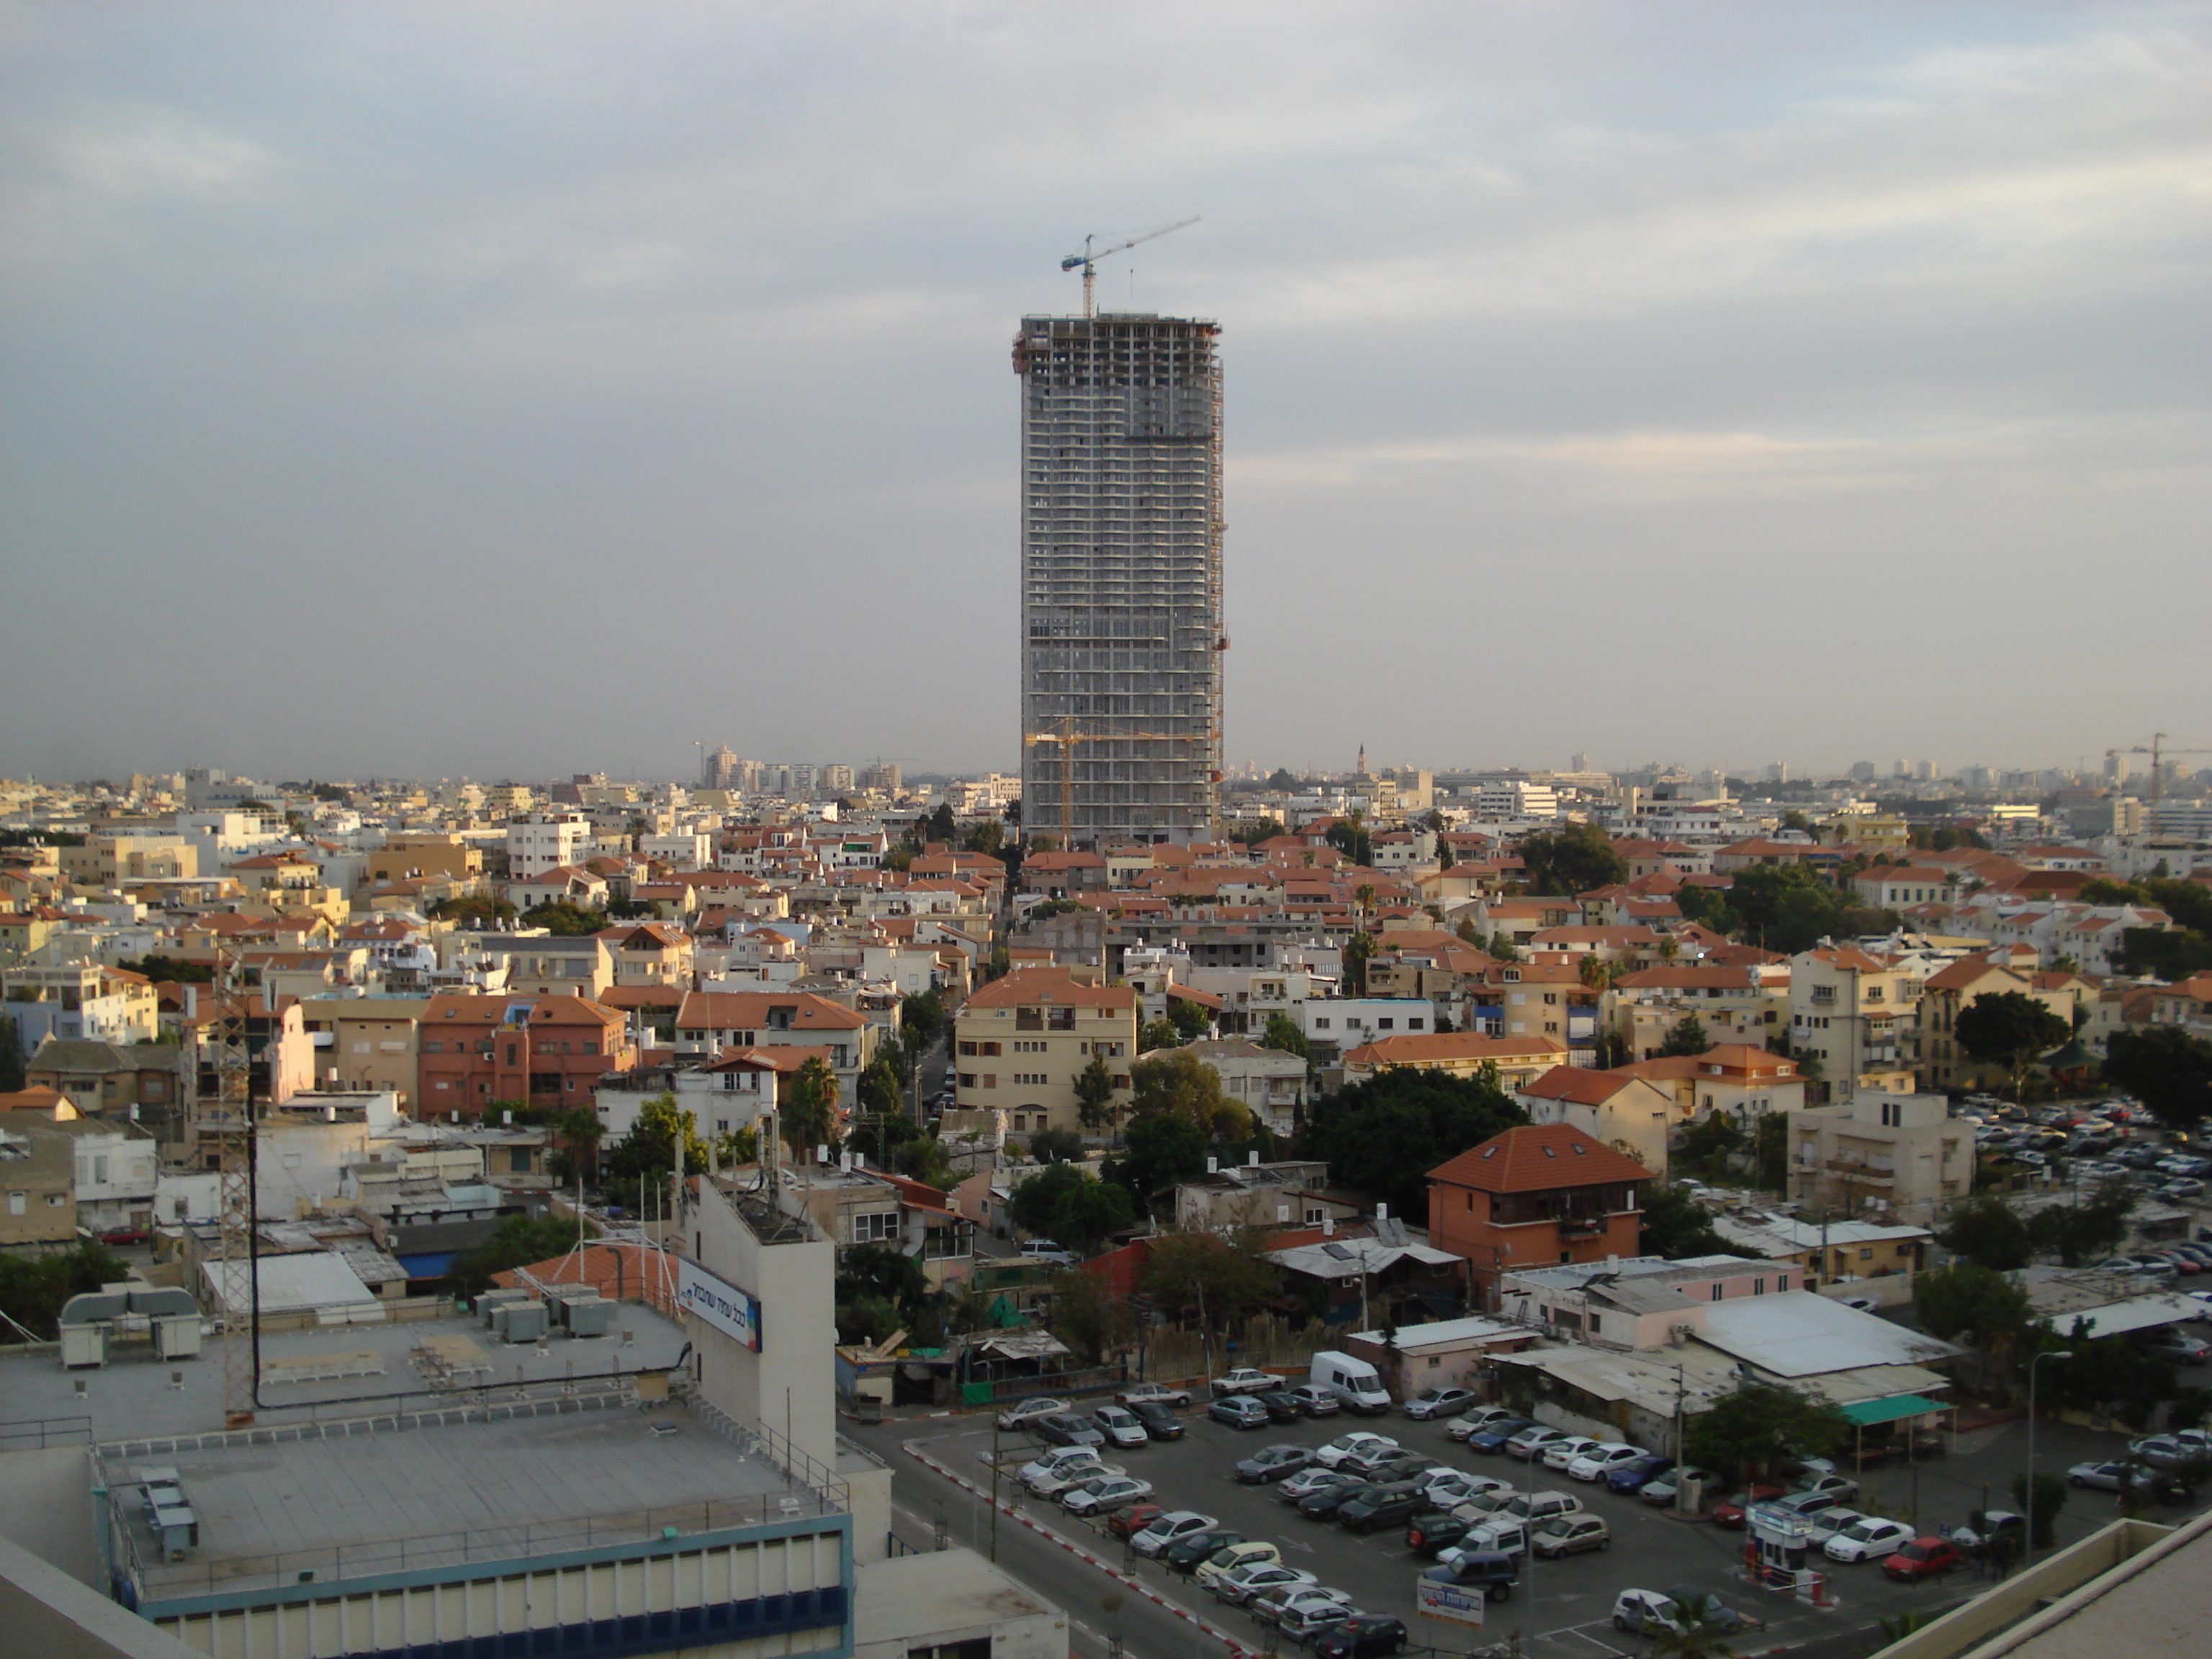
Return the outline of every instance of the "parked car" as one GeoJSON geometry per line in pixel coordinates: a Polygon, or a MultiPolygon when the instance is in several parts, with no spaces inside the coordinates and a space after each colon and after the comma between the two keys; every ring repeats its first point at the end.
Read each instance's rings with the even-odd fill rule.
{"type": "Polygon", "coordinates": [[[1364,1431],[1351,1431],[1325,1443],[1316,1449],[1315,1461],[1328,1468],[1336,1468],[1346,1457],[1379,1447],[1397,1448],[1399,1443],[1389,1437],[1364,1431]]]}
{"type": "Polygon", "coordinates": [[[1449,1510],[1474,1496],[1500,1490],[1511,1491],[1510,1483],[1476,1473],[1440,1468],[1415,1477],[1432,1504],[1440,1509],[1449,1510]]]}
{"type": "Polygon", "coordinates": [[[1502,1452],[1516,1436],[1534,1425],[1532,1419],[1517,1417],[1496,1421],[1471,1433],[1466,1443],[1472,1452],[1486,1455],[1495,1455],[1502,1452]]]}
{"type": "Polygon", "coordinates": [[[1573,1494],[1558,1491],[1538,1491],[1516,1494],[1508,1500],[1500,1512],[1504,1516],[1523,1521],[1532,1525],[1539,1525],[1554,1517],[1581,1513],[1583,1508],[1581,1499],[1573,1494]]]}
{"type": "Polygon", "coordinates": [[[1021,1246],[1020,1254],[1023,1260],[1063,1267],[1073,1267],[1079,1264],[1080,1258],[1075,1254],[1049,1239],[1040,1238],[1029,1241],[1021,1246]]]}
{"type": "Polygon", "coordinates": [[[1218,1553],[1245,1541],[1245,1535],[1237,1531],[1217,1528],[1188,1534],[1168,1547],[1159,1558],[1164,1567],[1187,1577],[1218,1553]]]}
{"type": "Polygon", "coordinates": [[[1134,1448],[1146,1446],[1152,1437],[1145,1424],[1127,1409],[1118,1406],[1103,1406],[1093,1410],[1092,1418],[1109,1442],[1117,1448],[1134,1448]]]}
{"type": "Polygon", "coordinates": [[[1267,1408],[1255,1399],[1246,1396],[1234,1395],[1212,1401],[1207,1407],[1208,1418],[1239,1430],[1261,1429],[1268,1426],[1271,1420],[1267,1408]]]}
{"type": "MultiPolygon", "coordinates": [[[[1247,1539],[1226,1546],[1211,1553],[1194,1569],[1193,1578],[1202,1589],[1208,1586],[1223,1575],[1238,1570],[1280,1564],[1281,1548],[1271,1541],[1247,1539]]],[[[1305,1582],[1314,1582],[1310,1575],[1305,1582]]]]}
{"type": "Polygon", "coordinates": [[[1829,1539],[1846,1531],[1857,1522],[1867,1518],[1863,1512],[1846,1507],[1833,1507],[1809,1514],[1805,1517],[1808,1526],[1807,1538],[1808,1546],[1823,1548],[1829,1539]]]}
{"type": "Polygon", "coordinates": [[[2073,1486],[2118,1492],[2126,1488],[2147,1496],[2163,1484],[2166,1477],[2160,1472],[2125,1459],[2077,1463],[2068,1469],[2066,1478],[2073,1486]]]}
{"type": "Polygon", "coordinates": [[[1186,1409],[1192,1404],[1192,1397],[1188,1390],[1153,1382],[1134,1384],[1118,1391],[1115,1397],[1117,1402],[1129,1407],[1147,1404],[1177,1409],[1186,1409]]]}
{"type": "Polygon", "coordinates": [[[1525,1425],[1528,1419],[1507,1407],[1492,1406],[1470,1407],[1447,1425],[1447,1435],[1455,1441],[1464,1441],[1496,1425],[1510,1422],[1525,1425]]]}
{"type": "Polygon", "coordinates": [[[1313,1492],[1339,1485],[1355,1484],[1352,1477],[1340,1470],[1327,1469],[1316,1465],[1310,1465],[1285,1479],[1279,1488],[1278,1496],[1283,1502],[1294,1505],[1313,1492]]]}
{"type": "Polygon", "coordinates": [[[1310,1571],[1290,1567],[1279,1560],[1243,1566],[1214,1576],[1202,1582],[1216,1597],[1231,1605],[1244,1606],[1260,1594],[1291,1586],[1311,1587],[1317,1583],[1316,1576],[1310,1571]]]}
{"type": "Polygon", "coordinates": [[[1823,1547],[1826,1555],[1839,1562],[1856,1563],[1872,1559],[1884,1559],[1914,1540],[1913,1529],[1887,1518],[1868,1516],[1828,1540],[1823,1547]]]}
{"type": "Polygon", "coordinates": [[[1247,1607],[1256,1621],[1280,1628],[1304,1620],[1326,1612],[1331,1623],[1353,1611],[1352,1600],[1346,1592],[1316,1584],[1278,1586],[1255,1595],[1247,1607]]]}
{"type": "Polygon", "coordinates": [[[1662,1455],[1647,1455],[1613,1468],[1605,1477],[1607,1486],[1613,1492],[1625,1495],[1640,1494],[1650,1482],[1666,1475],[1675,1468],[1675,1460],[1662,1455]]]}
{"type": "Polygon", "coordinates": [[[1316,1638],[1313,1649],[1319,1659],[1370,1659],[1371,1656],[1396,1655],[1408,1644],[1408,1632],[1403,1622],[1394,1616],[1362,1612],[1355,1613],[1316,1638]]]}
{"type": "Polygon", "coordinates": [[[1594,1515],[1580,1514],[1558,1516],[1539,1527],[1530,1540],[1531,1548],[1539,1558],[1554,1559],[1572,1553],[1609,1549],[1610,1542],[1609,1528],[1603,1519],[1594,1515]]]}
{"type": "Polygon", "coordinates": [[[1509,1600],[1518,1576],[1518,1565],[1512,1556],[1498,1553],[1477,1552],[1461,1555],[1452,1562],[1425,1570],[1421,1577],[1433,1581],[1471,1588],[1480,1587],[1487,1602],[1500,1603],[1509,1600]]]}
{"type": "Polygon", "coordinates": [[[1783,1497],[1783,1489],[1771,1484],[1753,1486],[1741,1490],[1712,1506],[1710,1518],[1717,1524],[1727,1528],[1741,1529],[1747,1525],[1747,1510],[1752,1505],[1783,1497]]]}
{"type": "Polygon", "coordinates": [[[1431,1558],[1464,1541],[1476,1523],[1471,1518],[1431,1510],[1416,1515],[1408,1522],[1405,1539],[1406,1547],[1411,1553],[1431,1558]]]}
{"type": "Polygon", "coordinates": [[[1209,1380],[1209,1388],[1215,1399],[1284,1389],[1288,1386],[1288,1379],[1282,1376],[1254,1368],[1245,1367],[1232,1370],[1221,1376],[1209,1380]]]}
{"type": "Polygon", "coordinates": [[[1341,1410],[1341,1404],[1332,1391],[1323,1387],[1309,1382],[1296,1385],[1285,1391],[1289,1397],[1297,1401],[1303,1414],[1311,1417],[1335,1415],[1341,1410]]]}
{"type": "Polygon", "coordinates": [[[1348,1596],[1326,1607],[1311,1602],[1285,1611],[1277,1621],[1277,1627],[1285,1641],[1307,1646],[1351,1617],[1356,1610],[1348,1596]]]}
{"type": "Polygon", "coordinates": [[[1685,1624],[1681,1611],[1664,1593],[1651,1589],[1629,1589],[1619,1592],[1610,1618],[1614,1628],[1625,1633],[1653,1636],[1678,1630],[1685,1624]]]}
{"type": "MultiPolygon", "coordinates": [[[[1099,1464],[1103,1462],[1096,1447],[1055,1447],[1041,1453],[1037,1457],[1021,1466],[1016,1473],[1025,1486],[1055,1472],[1067,1465],[1099,1464]]],[[[1093,1472],[1107,1472],[1102,1468],[1093,1472]]]]}
{"type": "Polygon", "coordinates": [[[1285,1479],[1313,1463],[1313,1454],[1308,1447],[1275,1443],[1235,1464],[1236,1479],[1246,1484],[1265,1484],[1285,1479]]]}
{"type": "Polygon", "coordinates": [[[2027,1529],[2024,1515],[2008,1511],[1984,1511],[1978,1510],[1970,1512],[1966,1522],[1949,1534],[1950,1541],[1963,1553],[1983,1549],[2001,1540],[2009,1540],[2016,1545],[2024,1540],[2027,1529]]]}
{"type": "Polygon", "coordinates": [[[1347,1480],[1340,1484],[1316,1490],[1300,1500],[1297,1506],[1300,1514],[1308,1519],[1332,1520],[1343,1504],[1366,1495],[1376,1489],[1371,1483],[1347,1480]]]}
{"type": "Polygon", "coordinates": [[[1638,1495],[1645,1503],[1659,1506],[1671,1506],[1676,1502],[1680,1484],[1685,1481],[1694,1481],[1703,1489],[1709,1489],[1715,1479],[1713,1473],[1694,1466],[1679,1466],[1647,1482],[1638,1495]]]}
{"type": "Polygon", "coordinates": [[[1461,1386],[1438,1386],[1423,1389],[1401,1407],[1407,1417],[1417,1420],[1430,1420],[1455,1415],[1474,1402],[1474,1390],[1461,1386]]]}
{"type": "Polygon", "coordinates": [[[1033,1396],[1012,1402],[1000,1411],[997,1419],[997,1426],[1002,1431],[1013,1431],[1029,1427],[1042,1418],[1065,1413],[1066,1401],[1056,1396],[1033,1396]]]}
{"type": "Polygon", "coordinates": [[[1505,1455],[1524,1461],[1533,1461],[1540,1456],[1545,1449],[1558,1441],[1570,1437],[1564,1431],[1540,1425],[1532,1425],[1514,1435],[1504,1445],[1505,1455]]]}
{"type": "Polygon", "coordinates": [[[1816,1494],[1826,1496],[1832,1503],[1843,1503],[1858,1496],[1859,1484],[1856,1480],[1837,1474],[1819,1474],[1802,1476],[1792,1485],[1789,1496],[1795,1497],[1801,1494],[1816,1494]]]}
{"type": "Polygon", "coordinates": [[[1602,1443],[1590,1437],[1570,1435],[1549,1443],[1541,1448],[1538,1455],[1544,1467],[1564,1474],[1576,1460],[1594,1451],[1602,1443]]]}
{"type": "Polygon", "coordinates": [[[1156,1440],[1173,1440],[1182,1438],[1186,1431],[1185,1425],[1166,1405],[1149,1401],[1133,1403],[1126,1407],[1132,1416],[1142,1424],[1150,1437],[1156,1440]]]}
{"type": "Polygon", "coordinates": [[[1096,1425],[1071,1413],[1060,1412],[1035,1418],[1027,1425],[1032,1432],[1042,1438],[1061,1446],[1099,1446],[1103,1444],[1105,1435],[1096,1425]]]}
{"type": "Polygon", "coordinates": [[[1085,1481],[1127,1473],[1122,1467],[1107,1464],[1092,1455],[1053,1466],[1033,1477],[1024,1478],[1024,1486],[1035,1496],[1055,1498],[1085,1481]]]}
{"type": "Polygon", "coordinates": [[[1271,1421],[1279,1423],[1295,1422],[1304,1413],[1290,1389],[1270,1389],[1249,1396],[1259,1401],[1267,1412],[1271,1421]]]}
{"type": "Polygon", "coordinates": [[[1337,1507],[1334,1517],[1338,1523],[1350,1532],[1364,1533],[1401,1525],[1429,1507],[1425,1493],[1410,1481],[1370,1486],[1361,1496],[1337,1507]]]}
{"type": "Polygon", "coordinates": [[[1059,1501],[1071,1514],[1087,1516],[1105,1513],[1127,1504],[1151,1498],[1154,1489],[1151,1482],[1125,1475],[1103,1475],[1081,1483],[1062,1494],[1059,1501]]]}
{"type": "Polygon", "coordinates": [[[1130,1540],[1159,1519],[1164,1512],[1158,1504],[1148,1503],[1138,1503],[1117,1510],[1108,1522],[1108,1529],[1114,1536],[1125,1540],[1130,1540]]]}
{"type": "Polygon", "coordinates": [[[1438,1461],[1407,1451],[1400,1447],[1356,1451],[1344,1457],[1337,1467],[1372,1480],[1409,1480],[1427,1470],[1443,1467],[1438,1461]]]}
{"type": "Polygon", "coordinates": [[[1965,1559],[1950,1540],[1929,1535],[1915,1539],[1882,1561],[1883,1574],[1898,1582],[1918,1583],[1935,1578],[1965,1565],[1965,1559]]]}
{"type": "Polygon", "coordinates": [[[1218,1525],[1215,1518],[1194,1510],[1182,1510],[1164,1513],[1130,1540],[1138,1555],[1155,1559],[1174,1542],[1194,1533],[1209,1530],[1218,1525]]]}
{"type": "Polygon", "coordinates": [[[1530,1528],[1526,1522],[1498,1514],[1480,1519],[1461,1542],[1437,1552],[1438,1563],[1450,1565],[1468,1556],[1484,1553],[1498,1553],[1517,1558],[1527,1553],[1529,1545],[1530,1528]]]}
{"type": "Polygon", "coordinates": [[[2150,1353],[2190,1365],[2203,1364],[2212,1356],[2212,1347],[2203,1340],[2174,1329],[2167,1328],[2148,1334],[2142,1340],[2142,1346],[2150,1353]]]}
{"type": "Polygon", "coordinates": [[[1594,1483],[1606,1479],[1614,1471],[1650,1456],[1642,1448],[1624,1443],[1604,1443],[1574,1459],[1565,1468],[1570,1478],[1579,1481],[1594,1483]]]}

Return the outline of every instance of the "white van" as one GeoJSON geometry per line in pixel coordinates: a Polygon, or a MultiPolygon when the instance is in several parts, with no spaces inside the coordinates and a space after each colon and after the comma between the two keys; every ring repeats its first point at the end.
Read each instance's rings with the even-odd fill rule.
{"type": "Polygon", "coordinates": [[[1322,1351],[1313,1355],[1310,1376],[1310,1384],[1331,1392],[1346,1410],[1370,1414],[1387,1413],[1392,1403],[1373,1364],[1340,1352],[1322,1351]]]}

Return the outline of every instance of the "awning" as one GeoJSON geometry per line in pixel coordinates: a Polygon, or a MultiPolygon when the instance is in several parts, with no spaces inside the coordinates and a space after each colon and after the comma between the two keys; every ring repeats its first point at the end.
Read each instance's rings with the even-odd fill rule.
{"type": "Polygon", "coordinates": [[[1845,1404],[1840,1408],[1854,1424],[1862,1427],[1948,1409],[1943,1404],[1917,1395],[1905,1395],[1845,1404]]]}

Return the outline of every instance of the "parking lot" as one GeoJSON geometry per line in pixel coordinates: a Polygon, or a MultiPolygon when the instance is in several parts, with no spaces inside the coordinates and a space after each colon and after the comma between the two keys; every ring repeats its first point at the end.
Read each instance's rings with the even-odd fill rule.
{"type": "MultiPolygon", "coordinates": [[[[1759,1651],[1848,1635],[1903,1608],[1944,1608],[1972,1595],[1978,1586],[1970,1571],[1919,1587],[1889,1582],[1875,1565],[1827,1564],[1829,1604],[1822,1607],[1752,1587],[1739,1566],[1743,1536],[1507,1457],[1479,1455],[1448,1438],[1443,1424],[1389,1417],[1307,1419],[1242,1432],[1207,1419],[1202,1401],[1184,1414],[1185,1438],[1105,1454],[1108,1461],[1152,1483],[1162,1508],[1198,1510],[1245,1536],[1276,1542],[1286,1562],[1349,1594],[1359,1607],[1404,1618],[1415,1644],[1458,1654],[1482,1643],[1518,1636],[1526,1652],[1568,1659],[1642,1654],[1649,1642],[1614,1630],[1609,1614],[1621,1589],[1695,1586],[1764,1623],[1752,1638],[1759,1651]],[[1358,1536],[1331,1522],[1307,1520],[1278,1499],[1274,1486],[1239,1484],[1232,1472],[1236,1462],[1278,1442],[1313,1447],[1354,1428],[1389,1435],[1407,1449],[1537,1490],[1569,1491],[1610,1526],[1610,1548],[1555,1561],[1522,1559],[1521,1580],[1509,1602],[1491,1607],[1484,1632],[1415,1617],[1413,1583],[1426,1562],[1405,1548],[1402,1526],[1358,1536]]],[[[1921,1530],[1946,1530],[1986,1501],[2004,1507],[2009,1472],[2019,1468],[2023,1428],[2015,1423],[1959,1437],[1954,1455],[1917,1466],[1870,1471],[1856,1509],[1915,1522],[1921,1530]]],[[[1133,1571],[1149,1586],[1255,1648],[1272,1633],[1241,1611],[1220,1603],[1158,1565],[1139,1559],[1097,1522],[1076,1519],[1051,1499],[1028,1496],[1012,1472],[1042,1448],[1025,1434],[1000,1434],[1003,1495],[1036,1522],[1133,1571]]],[[[988,1418],[914,1420],[899,1426],[902,1438],[925,1442],[933,1457],[988,1484],[994,1431],[988,1418]]],[[[2123,1437],[2046,1423],[2039,1431],[2040,1463],[2049,1472],[2118,1449],[2123,1437]]],[[[2082,1535],[2116,1513],[2108,1497],[2077,1492],[2060,1521],[2061,1543],[2082,1535]]]]}

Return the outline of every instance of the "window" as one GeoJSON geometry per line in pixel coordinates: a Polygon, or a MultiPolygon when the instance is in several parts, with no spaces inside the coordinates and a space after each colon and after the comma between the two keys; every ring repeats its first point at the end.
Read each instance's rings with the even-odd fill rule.
{"type": "Polygon", "coordinates": [[[1766,1279],[1763,1277],[1754,1277],[1754,1295],[1764,1295],[1765,1291],[1766,1279]]]}
{"type": "Polygon", "coordinates": [[[851,1217],[851,1243],[867,1243],[895,1240],[898,1236],[898,1213],[895,1212],[857,1213],[851,1217]]]}
{"type": "Polygon", "coordinates": [[[27,1213],[27,1194],[21,1190],[14,1190],[9,1194],[9,1213],[12,1216],[21,1216],[27,1213]]]}
{"type": "Polygon", "coordinates": [[[1902,1103],[1885,1102],[1881,1104],[1881,1123],[1886,1127],[1901,1127],[1902,1118],[1902,1103]]]}
{"type": "Polygon", "coordinates": [[[1429,1369],[1437,1369],[1440,1367],[1442,1362],[1441,1356],[1431,1356],[1427,1360],[1427,1365],[1429,1369]]]}
{"type": "Polygon", "coordinates": [[[1719,1281],[1716,1281],[1709,1285],[1709,1299],[1714,1301],[1722,1300],[1723,1296],[1723,1286],[1719,1281]]]}
{"type": "Polygon", "coordinates": [[[1313,1022],[1316,1030],[1326,1030],[1330,1029],[1331,1022],[1329,1017],[1316,1017],[1313,1022]]]}
{"type": "Polygon", "coordinates": [[[1385,1017],[1378,1019],[1376,1023],[1376,1029],[1386,1030],[1394,1030],[1395,1023],[1394,1018],[1385,1017]]]}
{"type": "Polygon", "coordinates": [[[1590,1334],[1596,1334],[1601,1331],[1601,1316],[1594,1312],[1589,1315],[1588,1328],[1590,1334]]]}

